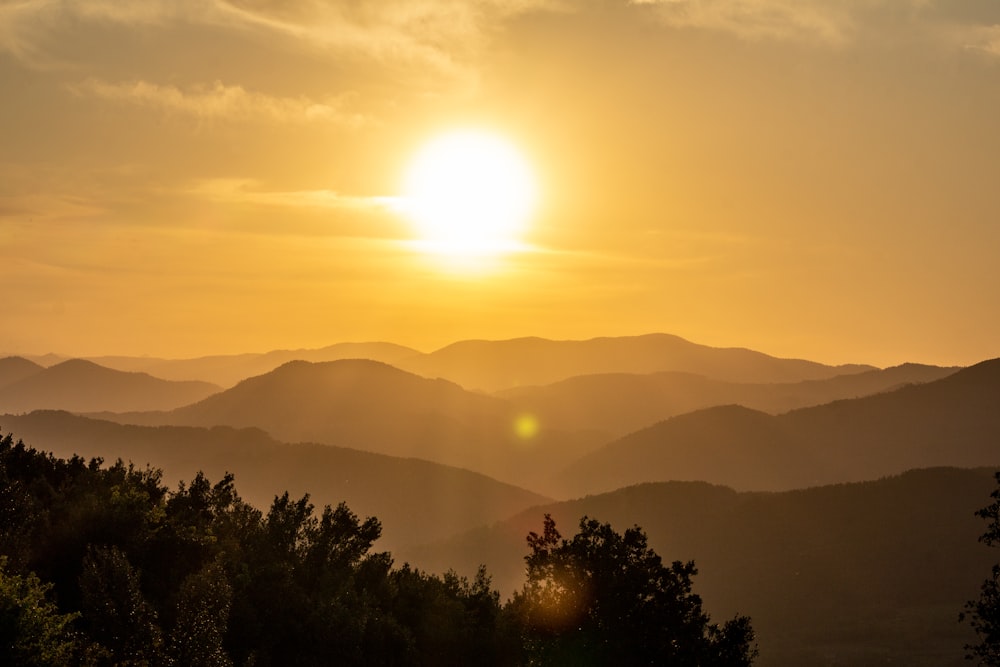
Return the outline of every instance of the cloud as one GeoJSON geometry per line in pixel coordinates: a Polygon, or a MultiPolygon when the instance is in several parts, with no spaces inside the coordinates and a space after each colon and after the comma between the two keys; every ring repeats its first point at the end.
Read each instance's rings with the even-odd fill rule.
{"type": "Polygon", "coordinates": [[[57,221],[76,221],[95,218],[105,215],[108,211],[107,206],[95,199],[63,193],[27,193],[12,195],[0,195],[0,222],[17,221],[35,223],[57,221]]]}
{"type": "Polygon", "coordinates": [[[965,45],[969,49],[981,53],[996,57],[1000,57],[1000,24],[996,25],[986,26],[969,32],[965,45]]]}
{"type": "MultiPolygon", "coordinates": [[[[410,64],[425,71],[457,77],[469,77],[474,54],[487,47],[510,19],[536,12],[586,13],[598,0],[383,0],[362,2],[343,0],[89,0],[80,3],[61,0],[10,0],[0,5],[0,48],[34,64],[46,61],[46,47],[91,25],[150,26],[161,28],[203,26],[224,32],[284,40],[286,48],[308,48],[339,56],[368,58],[386,64],[410,64]]],[[[907,31],[953,42],[956,35],[962,35],[962,43],[994,55],[998,50],[994,27],[1000,22],[1000,2],[963,3],[950,0],[617,0],[622,7],[643,8],[668,26],[722,31],[750,40],[773,40],[839,46],[907,31]]]]}
{"type": "Polygon", "coordinates": [[[77,94],[156,108],[169,112],[190,115],[201,119],[260,120],[286,123],[329,122],[358,127],[366,122],[364,116],[344,110],[346,95],[320,102],[304,96],[292,97],[276,97],[253,91],[249,91],[238,85],[225,85],[219,82],[186,90],[173,86],[165,86],[140,80],[127,83],[110,83],[92,78],[69,86],[77,94]]]}
{"type": "Polygon", "coordinates": [[[846,8],[851,2],[819,2],[807,0],[630,0],[630,4],[655,8],[660,19],[673,27],[700,28],[729,32],[748,39],[771,39],[801,41],[819,41],[829,44],[843,44],[848,40],[853,28],[852,16],[846,8]]]}
{"type": "Polygon", "coordinates": [[[10,2],[0,5],[0,52],[5,51],[13,55],[21,61],[42,61],[37,45],[43,31],[44,17],[47,12],[49,3],[41,1],[33,3],[26,0],[21,2],[10,2]]]}
{"type": "Polygon", "coordinates": [[[653,11],[657,18],[672,27],[705,29],[731,33],[747,40],[772,40],[818,44],[836,47],[855,45],[862,42],[943,44],[955,47],[956,39],[964,46],[973,46],[985,52],[999,55],[996,23],[1000,22],[1000,3],[980,3],[976,6],[946,0],[629,0],[629,5],[653,11]]]}
{"type": "Polygon", "coordinates": [[[395,210],[394,197],[346,195],[330,189],[296,190],[274,190],[257,180],[244,178],[216,178],[200,180],[190,187],[173,193],[172,198],[188,200],[187,210],[226,211],[224,216],[208,215],[217,229],[232,233],[273,236],[305,236],[328,239],[361,238],[394,241],[407,237],[404,223],[395,210]]]}
{"type": "Polygon", "coordinates": [[[395,198],[382,196],[372,197],[347,196],[328,189],[287,191],[269,191],[262,188],[260,183],[252,179],[222,178],[201,181],[188,192],[199,198],[215,202],[278,206],[297,208],[340,209],[383,211],[390,211],[395,209],[395,198]]]}
{"type": "Polygon", "coordinates": [[[293,48],[307,47],[344,54],[354,54],[388,62],[410,62],[442,72],[465,73],[460,59],[484,45],[505,19],[527,12],[559,7],[564,0],[380,0],[376,2],[323,2],[319,0],[93,0],[78,2],[54,0],[14,0],[0,6],[0,48],[35,66],[49,58],[45,48],[56,35],[70,36],[93,25],[106,24],[167,28],[199,25],[226,32],[260,33],[270,38],[285,38],[293,48]]]}

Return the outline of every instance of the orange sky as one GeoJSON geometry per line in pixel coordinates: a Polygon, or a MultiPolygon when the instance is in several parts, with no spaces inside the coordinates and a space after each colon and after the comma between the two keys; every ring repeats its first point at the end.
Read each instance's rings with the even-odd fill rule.
{"type": "Polygon", "coordinates": [[[132,0],[40,1],[0,3],[0,353],[188,355],[323,346],[339,341],[388,340],[429,350],[459,339],[536,335],[558,339],[668,331],[698,342],[833,362],[968,364],[1000,353],[1000,3],[950,0],[592,0],[381,0],[377,2],[132,0]],[[537,174],[541,202],[525,241],[533,250],[502,256],[490,271],[463,273],[412,247],[416,231],[385,204],[398,193],[408,161],[429,137],[456,127],[489,128],[517,145],[537,174]]]}

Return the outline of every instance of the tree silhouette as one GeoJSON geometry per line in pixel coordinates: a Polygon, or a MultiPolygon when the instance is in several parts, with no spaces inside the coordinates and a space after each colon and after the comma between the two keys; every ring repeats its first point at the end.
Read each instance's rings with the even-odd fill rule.
{"type": "Polygon", "coordinates": [[[115,663],[134,664],[149,664],[155,662],[162,649],[162,636],[155,611],[145,598],[140,588],[140,577],[123,552],[116,547],[99,547],[89,546],[83,560],[79,583],[82,596],[82,619],[89,635],[98,644],[90,649],[103,660],[115,663]]]}
{"type": "Polygon", "coordinates": [[[202,667],[230,667],[233,663],[222,645],[228,622],[232,593],[227,577],[222,567],[216,562],[212,562],[200,571],[188,576],[181,588],[177,605],[177,618],[170,640],[170,652],[174,665],[198,665],[202,667]]]}
{"type": "MultiPolygon", "coordinates": [[[[968,659],[978,660],[980,665],[995,666],[1000,665],[1000,563],[992,566],[990,578],[986,579],[981,586],[980,599],[966,602],[966,611],[960,615],[960,620],[968,619],[970,624],[979,636],[980,643],[966,646],[968,659]]],[[[994,474],[999,486],[991,493],[993,503],[977,511],[976,515],[989,521],[987,531],[979,537],[980,541],[991,547],[1000,547],[1000,471],[994,474]]]]}
{"type": "Polygon", "coordinates": [[[47,599],[47,594],[52,588],[52,584],[43,584],[33,573],[23,576],[5,573],[7,558],[0,555],[0,665],[60,665],[69,663],[74,649],[74,638],[69,627],[79,614],[60,614],[55,604],[47,599]]]}
{"type": "Polygon", "coordinates": [[[674,561],[668,568],[648,545],[645,533],[638,526],[617,534],[611,526],[583,516],[578,533],[570,540],[563,540],[550,514],[545,516],[543,533],[530,533],[527,539],[531,553],[526,557],[528,581],[511,602],[511,610],[521,626],[529,663],[552,665],[646,665],[651,664],[748,666],[755,656],[754,634],[748,618],[739,616],[720,626],[712,623],[702,609],[700,597],[692,592],[691,579],[697,572],[693,562],[674,561]]]}
{"type": "Polygon", "coordinates": [[[711,624],[691,586],[694,563],[663,565],[638,527],[617,535],[609,525],[583,518],[578,536],[563,541],[549,516],[542,534],[529,535],[528,584],[506,607],[482,567],[472,581],[453,572],[440,576],[393,564],[391,554],[372,550],[382,531],[377,518],[359,518],[344,503],[317,513],[307,494],[297,500],[283,493],[265,513],[240,500],[230,474],[213,485],[203,474],[169,492],[157,470],[75,457],[65,460],[29,448],[0,436],[0,664],[257,665],[432,665],[601,664],[748,665],[754,654],[750,621],[740,616],[721,626],[711,624]]]}

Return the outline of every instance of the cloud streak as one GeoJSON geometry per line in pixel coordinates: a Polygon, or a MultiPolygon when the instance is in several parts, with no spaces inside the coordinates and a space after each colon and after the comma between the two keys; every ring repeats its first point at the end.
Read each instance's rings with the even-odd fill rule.
{"type": "Polygon", "coordinates": [[[329,122],[358,127],[366,122],[365,116],[345,110],[345,96],[319,102],[304,96],[292,97],[277,97],[249,90],[237,85],[226,85],[218,81],[210,85],[184,90],[174,86],[165,86],[140,80],[126,83],[111,83],[92,78],[69,86],[75,94],[160,109],[166,112],[188,115],[203,119],[243,120],[248,121],[260,120],[286,123],[329,122]]]}
{"type": "Polygon", "coordinates": [[[46,59],[44,44],[52,35],[79,29],[80,23],[161,27],[201,25],[224,31],[256,32],[272,38],[281,36],[300,49],[304,45],[323,51],[358,55],[385,62],[409,62],[447,73],[464,73],[461,60],[488,42],[490,36],[506,19],[523,13],[556,8],[562,0],[382,0],[378,2],[321,2],[317,0],[153,0],[65,2],[58,0],[15,0],[0,7],[0,48],[36,65],[46,59]]]}
{"type": "MultiPolygon", "coordinates": [[[[33,65],[48,66],[55,57],[46,48],[88,25],[142,26],[165,29],[199,25],[228,34],[250,35],[284,42],[284,48],[311,49],[328,55],[367,59],[383,65],[409,66],[415,71],[458,79],[473,80],[476,54],[488,47],[511,19],[537,12],[585,13],[591,9],[594,1],[533,0],[381,0],[377,2],[323,2],[316,0],[90,0],[81,3],[56,0],[16,0],[0,5],[0,48],[33,65]]],[[[944,41],[954,47],[956,34],[962,46],[972,46],[984,53],[1000,57],[1000,45],[996,36],[1000,19],[1000,3],[977,5],[976,11],[941,0],[618,0],[622,9],[645,10],[651,18],[677,29],[704,29],[732,34],[747,40],[773,40],[840,48],[866,40],[879,40],[899,33],[944,41]]]]}
{"type": "Polygon", "coordinates": [[[202,199],[217,202],[277,206],[297,208],[339,209],[382,211],[395,211],[395,198],[381,196],[365,197],[344,195],[330,189],[286,191],[269,191],[261,188],[260,183],[251,179],[231,179],[224,178],[202,181],[188,192],[202,199]]]}
{"type": "Polygon", "coordinates": [[[747,39],[774,39],[788,41],[816,41],[836,45],[847,43],[853,30],[853,18],[844,3],[819,3],[806,0],[631,0],[632,5],[654,9],[661,20],[672,27],[708,29],[732,33],[747,39]]]}
{"type": "Polygon", "coordinates": [[[1000,4],[984,5],[977,11],[964,11],[946,0],[757,0],[627,0],[631,6],[653,12],[657,19],[672,27],[712,30],[732,34],[749,41],[770,40],[824,45],[828,47],[847,47],[866,41],[883,42],[907,35],[909,40],[928,41],[953,45],[957,36],[960,43],[1000,57],[1000,40],[997,35],[1000,21],[1000,4]]]}
{"type": "Polygon", "coordinates": [[[981,53],[1000,58],[1000,24],[987,26],[973,32],[969,37],[972,38],[966,43],[967,48],[981,53]]]}

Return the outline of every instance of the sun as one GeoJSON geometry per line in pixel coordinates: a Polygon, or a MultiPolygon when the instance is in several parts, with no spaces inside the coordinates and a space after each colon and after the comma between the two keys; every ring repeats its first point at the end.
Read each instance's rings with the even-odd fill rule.
{"type": "Polygon", "coordinates": [[[513,144],[498,135],[479,130],[459,130],[442,135],[430,141],[416,154],[405,173],[400,207],[419,235],[423,246],[435,251],[451,254],[495,254],[519,247],[535,207],[537,193],[534,175],[527,162],[513,144]]]}

